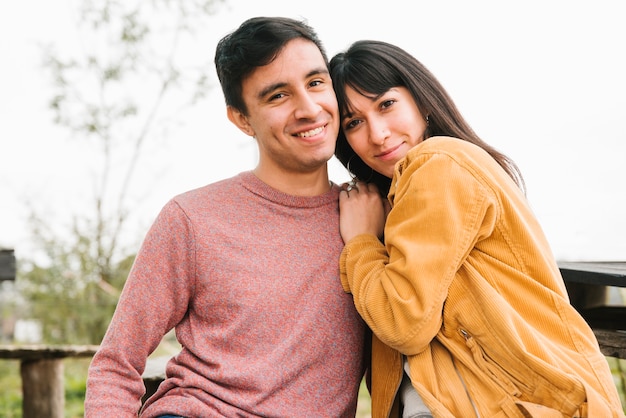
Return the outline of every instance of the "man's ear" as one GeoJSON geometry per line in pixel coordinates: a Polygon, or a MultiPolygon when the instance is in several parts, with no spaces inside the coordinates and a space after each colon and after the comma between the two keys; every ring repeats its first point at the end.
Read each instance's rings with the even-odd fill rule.
{"type": "Polygon", "coordinates": [[[236,109],[231,106],[227,106],[227,116],[229,120],[243,132],[247,135],[254,137],[255,133],[248,120],[248,117],[236,109]]]}

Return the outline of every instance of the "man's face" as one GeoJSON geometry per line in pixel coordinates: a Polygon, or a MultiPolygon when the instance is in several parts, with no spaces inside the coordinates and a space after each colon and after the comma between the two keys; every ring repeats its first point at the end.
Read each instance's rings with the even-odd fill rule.
{"type": "Polygon", "coordinates": [[[242,84],[243,98],[248,110],[248,115],[244,116],[240,114],[236,117],[242,125],[234,121],[245,132],[255,137],[259,146],[259,169],[274,173],[295,173],[312,172],[323,168],[334,152],[339,125],[338,107],[330,76],[321,53],[315,44],[305,39],[294,39],[287,43],[271,64],[256,69],[242,84]]]}

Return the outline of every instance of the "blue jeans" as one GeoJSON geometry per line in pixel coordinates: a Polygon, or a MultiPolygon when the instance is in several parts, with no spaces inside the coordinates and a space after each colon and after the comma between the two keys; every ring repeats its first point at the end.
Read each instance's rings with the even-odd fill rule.
{"type": "Polygon", "coordinates": [[[177,415],[161,415],[157,418],[184,418],[184,417],[177,415]]]}

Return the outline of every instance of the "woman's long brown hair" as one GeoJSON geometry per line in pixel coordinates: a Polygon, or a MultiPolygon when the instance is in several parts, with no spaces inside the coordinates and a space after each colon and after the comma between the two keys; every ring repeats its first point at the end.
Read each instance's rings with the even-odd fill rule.
{"type": "MultiPolygon", "coordinates": [[[[483,141],[464,119],[451,98],[443,87],[430,71],[414,57],[399,47],[382,41],[362,40],[354,43],[345,51],[334,56],[330,62],[330,70],[341,116],[351,113],[351,105],[345,93],[348,86],[367,97],[375,97],[394,87],[405,87],[410,91],[422,115],[428,115],[428,124],[424,139],[435,136],[447,136],[459,138],[479,146],[491,155],[524,192],[525,186],[521,171],[511,159],[483,141]]],[[[363,162],[350,146],[343,131],[340,130],[336,146],[335,155],[348,170],[361,180],[376,183],[382,195],[386,195],[390,187],[391,179],[373,170],[363,162]]]]}

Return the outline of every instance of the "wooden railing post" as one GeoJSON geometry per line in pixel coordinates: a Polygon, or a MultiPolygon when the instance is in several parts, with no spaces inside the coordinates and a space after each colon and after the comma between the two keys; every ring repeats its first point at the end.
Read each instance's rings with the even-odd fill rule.
{"type": "Polygon", "coordinates": [[[64,386],[64,366],[63,362],[65,358],[93,357],[99,346],[89,345],[84,346],[76,345],[53,345],[49,346],[43,345],[0,345],[0,359],[20,359],[20,370],[22,382],[22,418],[64,418],[65,395],[64,386]]]}
{"type": "Polygon", "coordinates": [[[21,361],[21,369],[23,400],[23,418],[39,418],[43,417],[56,418],[63,418],[65,401],[64,390],[64,367],[62,358],[55,358],[51,359],[42,359],[21,361]]]}

